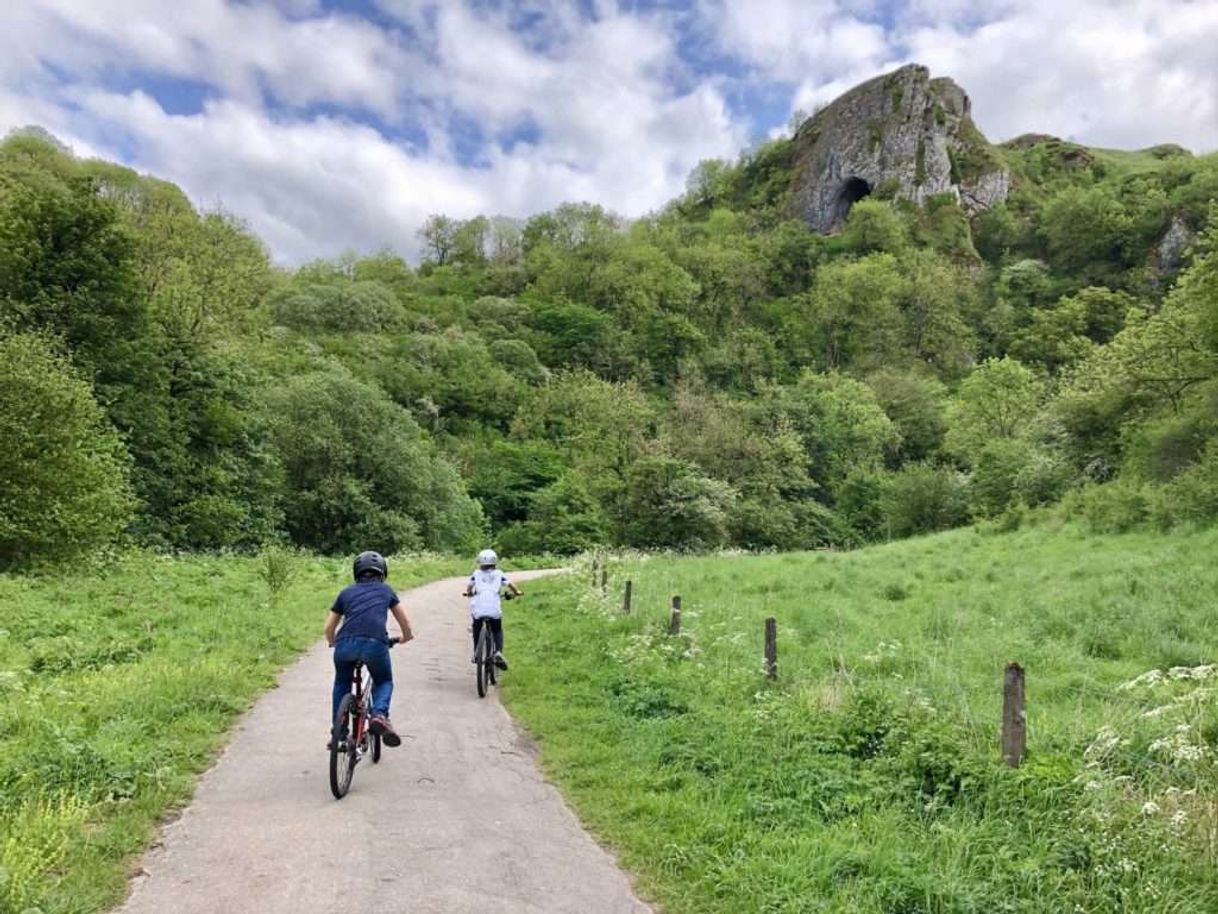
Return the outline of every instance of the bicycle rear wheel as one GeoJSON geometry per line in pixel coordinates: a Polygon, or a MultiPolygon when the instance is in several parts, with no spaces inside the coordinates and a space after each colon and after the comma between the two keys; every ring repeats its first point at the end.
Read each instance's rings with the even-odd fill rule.
{"type": "Polygon", "coordinates": [[[371,757],[373,764],[380,762],[382,751],[382,740],[380,734],[371,734],[372,747],[371,750],[371,757]]]}
{"type": "Polygon", "coordinates": [[[350,787],[357,758],[357,748],[355,744],[357,719],[355,699],[353,695],[346,695],[342,700],[332,729],[329,771],[331,791],[337,800],[345,796],[350,787]]]}

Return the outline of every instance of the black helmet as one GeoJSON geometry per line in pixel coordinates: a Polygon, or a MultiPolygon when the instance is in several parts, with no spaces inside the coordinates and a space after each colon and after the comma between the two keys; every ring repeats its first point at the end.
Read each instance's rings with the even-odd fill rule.
{"type": "Polygon", "coordinates": [[[386,579],[388,572],[387,560],[376,551],[366,551],[359,554],[355,559],[353,565],[353,576],[357,582],[365,573],[373,572],[386,579]]]}

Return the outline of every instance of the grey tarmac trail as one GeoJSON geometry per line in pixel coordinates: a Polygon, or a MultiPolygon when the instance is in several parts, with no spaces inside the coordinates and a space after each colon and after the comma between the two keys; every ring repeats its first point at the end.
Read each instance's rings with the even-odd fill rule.
{"type": "MultiPolygon", "coordinates": [[[[337,802],[329,792],[326,729],[333,666],[325,645],[311,649],[245,717],[216,765],[202,778],[192,803],[146,856],[121,914],[325,914],[331,912],[436,914],[569,912],[573,914],[649,914],[612,858],[584,832],[555,789],[537,772],[527,744],[492,692],[485,700],[476,696],[463,579],[452,579],[402,593],[417,638],[392,650],[395,674],[393,721],[404,742],[398,749],[386,748],[381,763],[360,762],[349,795],[337,802]]],[[[512,659],[511,604],[505,622],[505,654],[512,659]]],[[[535,576],[526,572],[511,575],[516,582],[535,576]]]]}

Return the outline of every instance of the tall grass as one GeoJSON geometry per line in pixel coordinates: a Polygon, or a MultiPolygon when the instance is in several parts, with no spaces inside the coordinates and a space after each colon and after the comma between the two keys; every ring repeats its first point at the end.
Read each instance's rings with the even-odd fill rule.
{"type": "Polygon", "coordinates": [[[1218,705],[1215,687],[1218,534],[1094,536],[1069,528],[990,535],[967,529],[850,553],[625,560],[612,569],[610,592],[603,597],[584,573],[534,586],[509,623],[513,669],[504,697],[541,744],[543,763],[594,830],[640,875],[641,887],[669,912],[1198,912],[1218,911],[1218,705]],[[1018,771],[1003,766],[998,745],[1003,667],[1014,659],[1027,668],[1029,757],[1018,771]],[[762,673],[763,619],[779,620],[779,679],[769,684],[762,673]],[[666,635],[669,598],[683,595],[682,634],[666,635]],[[621,585],[633,579],[635,613],[621,616],[621,585]]]}
{"type": "MultiPolygon", "coordinates": [[[[159,818],[188,799],[198,774],[207,767],[236,716],[274,682],[278,669],[317,639],[332,596],[350,577],[349,559],[327,561],[277,549],[257,558],[130,556],[100,573],[56,578],[0,577],[0,913],[36,909],[48,914],[104,911],[123,897],[129,860],[147,846],[159,818]]],[[[400,587],[469,570],[469,560],[425,555],[391,563],[391,583],[400,587]]],[[[324,721],[301,721],[306,733],[321,732],[324,721]]]]}

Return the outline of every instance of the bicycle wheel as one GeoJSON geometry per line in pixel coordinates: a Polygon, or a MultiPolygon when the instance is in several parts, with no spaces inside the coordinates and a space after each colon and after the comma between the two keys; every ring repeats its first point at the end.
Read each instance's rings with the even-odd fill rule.
{"type": "Polygon", "coordinates": [[[488,645],[487,658],[486,664],[488,680],[490,685],[495,685],[497,680],[497,668],[493,658],[494,652],[490,645],[488,645]]]}
{"type": "Polygon", "coordinates": [[[487,636],[489,627],[484,622],[475,651],[476,679],[478,697],[485,697],[487,689],[487,681],[492,664],[487,651],[487,636]]]}
{"type": "Polygon", "coordinates": [[[371,738],[372,742],[371,757],[373,764],[380,762],[382,750],[382,740],[380,734],[372,734],[371,738]]]}
{"type": "Polygon", "coordinates": [[[332,729],[329,772],[331,790],[336,799],[341,799],[349,791],[357,758],[355,742],[357,725],[354,695],[347,695],[342,700],[332,729]]]}

